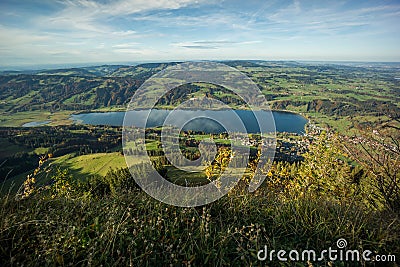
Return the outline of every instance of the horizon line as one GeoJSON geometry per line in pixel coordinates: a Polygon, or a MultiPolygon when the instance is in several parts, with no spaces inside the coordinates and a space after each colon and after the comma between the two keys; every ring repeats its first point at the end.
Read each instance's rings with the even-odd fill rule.
{"type": "Polygon", "coordinates": [[[311,63],[341,63],[346,64],[352,63],[369,64],[367,63],[376,64],[400,64],[400,61],[386,61],[364,60],[319,60],[297,59],[214,59],[193,59],[191,60],[158,60],[160,61],[152,60],[124,61],[120,62],[119,61],[111,62],[87,62],[65,63],[45,63],[31,64],[29,63],[16,65],[0,66],[0,71],[3,72],[11,71],[42,70],[58,69],[67,68],[81,68],[99,66],[110,66],[115,65],[134,66],[142,64],[153,63],[189,62],[209,61],[220,62],[231,62],[236,61],[249,62],[253,61],[272,62],[288,62],[311,63]]]}

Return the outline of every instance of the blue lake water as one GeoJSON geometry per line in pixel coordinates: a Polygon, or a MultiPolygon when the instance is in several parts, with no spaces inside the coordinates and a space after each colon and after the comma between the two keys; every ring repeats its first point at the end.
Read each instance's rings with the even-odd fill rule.
{"type": "MultiPolygon", "coordinates": [[[[190,130],[216,133],[226,131],[222,125],[230,127],[235,131],[241,131],[239,126],[235,130],[235,125],[230,112],[225,110],[178,110],[176,114],[176,120],[190,121],[184,125],[183,130],[190,130]],[[216,118],[220,123],[210,119],[209,118],[216,118]],[[190,120],[195,117],[202,117],[190,120]]],[[[266,123],[263,132],[272,132],[274,124],[277,132],[287,132],[303,134],[305,125],[308,121],[303,116],[293,113],[278,111],[272,111],[273,120],[266,123]]],[[[171,124],[165,124],[165,120],[171,112],[170,110],[163,110],[153,109],[146,120],[149,111],[145,110],[129,111],[128,115],[125,120],[125,124],[142,127],[145,122],[146,127],[154,127],[171,124]]],[[[124,122],[125,112],[110,112],[100,113],[95,112],[91,113],[85,113],[72,115],[71,119],[78,123],[94,125],[101,125],[122,126],[124,122]]],[[[253,112],[249,110],[235,110],[235,112],[242,122],[245,128],[248,133],[256,133],[260,132],[259,125],[253,112]]],[[[256,111],[257,115],[261,117],[270,118],[270,113],[263,111],[256,111]]]]}
{"type": "Polygon", "coordinates": [[[26,123],[21,126],[23,127],[31,127],[42,126],[47,124],[51,122],[50,120],[45,120],[47,121],[35,121],[26,123]]]}

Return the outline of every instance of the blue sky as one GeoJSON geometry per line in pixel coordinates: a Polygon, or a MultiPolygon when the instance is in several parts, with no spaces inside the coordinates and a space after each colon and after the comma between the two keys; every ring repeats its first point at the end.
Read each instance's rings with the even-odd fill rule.
{"type": "Polygon", "coordinates": [[[76,63],[102,63],[180,60],[260,59],[266,60],[371,61],[400,61],[400,1],[378,0],[373,1],[329,0],[304,1],[300,0],[243,1],[161,0],[28,0],[1,0],[0,5],[0,66],[76,63]]]}

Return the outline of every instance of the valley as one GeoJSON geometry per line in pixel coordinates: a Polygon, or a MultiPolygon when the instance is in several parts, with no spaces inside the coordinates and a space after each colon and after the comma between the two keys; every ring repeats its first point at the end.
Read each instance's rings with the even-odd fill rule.
{"type": "MultiPolygon", "coordinates": [[[[170,261],[161,255],[145,254],[139,249],[132,252],[130,246],[143,249],[145,239],[158,249],[170,243],[183,259],[206,253],[216,260],[221,254],[225,261],[240,257],[253,263],[256,258],[251,250],[265,243],[271,237],[281,245],[293,246],[305,240],[318,249],[329,245],[330,239],[346,236],[353,246],[363,241],[385,253],[398,253],[398,214],[399,209],[398,166],[400,113],[399,66],[380,64],[368,66],[261,61],[226,61],[228,65],[248,75],[258,86],[268,101],[275,121],[276,129],[264,129],[266,136],[253,126],[250,111],[242,99],[225,88],[208,83],[192,83],[179,86],[158,100],[151,122],[144,132],[144,140],[127,138],[123,147],[122,124],[127,106],[132,96],[145,80],[173,63],[156,63],[133,66],[116,65],[66,69],[0,73],[0,193],[3,204],[3,214],[16,226],[45,217],[52,221],[63,217],[77,232],[68,232],[59,225],[53,233],[36,224],[36,231],[45,235],[44,242],[54,235],[60,236],[78,252],[74,254],[64,250],[62,257],[75,261],[86,256],[87,246],[98,247],[110,242],[102,233],[107,232],[124,253],[131,253],[145,262],[170,261]],[[247,132],[235,132],[230,135],[214,125],[210,129],[207,121],[191,121],[179,134],[178,148],[185,159],[194,162],[202,156],[207,158],[190,172],[179,169],[170,160],[183,161],[177,155],[168,158],[164,150],[161,133],[170,126],[160,126],[173,109],[186,101],[199,100],[204,103],[212,98],[227,104],[245,123],[247,132]],[[149,197],[137,184],[137,177],[146,177],[148,168],[153,168],[167,181],[183,187],[197,187],[218,182],[229,163],[231,174],[239,173],[241,177],[234,188],[220,200],[199,208],[172,207],[149,197]],[[258,170],[266,178],[260,187],[254,192],[247,192],[262,156],[262,146],[273,147],[273,158],[268,168],[258,170]],[[214,242],[241,248],[232,254],[224,250],[214,252],[214,242]],[[211,146],[201,147],[202,141],[211,140],[215,143],[215,158],[211,146]],[[234,147],[249,151],[248,159],[233,151],[234,147]],[[192,247],[193,240],[202,240],[199,246],[192,247]],[[84,214],[81,220],[74,220],[79,212],[84,214]],[[135,244],[127,240],[131,231],[135,244]],[[107,225],[121,217],[121,222],[107,225]],[[126,210],[134,212],[131,219],[126,210]],[[122,229],[113,231],[115,224],[122,229]],[[177,249],[182,243],[186,250],[177,249]],[[123,237],[115,241],[117,233],[123,237]],[[209,220],[212,228],[206,228],[209,220]],[[161,239],[163,244],[154,244],[161,239]],[[15,218],[8,214],[18,214],[15,218]]],[[[178,111],[180,119],[195,114],[211,115],[229,122],[224,110],[203,110],[193,104],[190,109],[178,111]]],[[[26,232],[17,233],[3,225],[4,236],[0,236],[0,242],[9,248],[10,233],[24,241],[26,232]]],[[[139,131],[145,106],[138,106],[131,122],[132,131],[139,131]]],[[[21,257],[31,248],[20,240],[21,257]]],[[[107,254],[115,253],[107,246],[107,254]]]]}

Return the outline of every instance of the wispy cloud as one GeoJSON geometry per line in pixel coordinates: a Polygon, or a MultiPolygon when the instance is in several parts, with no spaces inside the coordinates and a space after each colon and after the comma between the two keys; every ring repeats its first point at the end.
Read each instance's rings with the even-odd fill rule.
{"type": "Polygon", "coordinates": [[[42,25],[50,30],[81,31],[98,34],[111,34],[117,36],[131,36],[136,34],[136,31],[130,30],[120,31],[116,30],[114,25],[110,24],[111,19],[147,11],[160,10],[172,10],[181,8],[193,4],[198,4],[199,0],[162,0],[158,1],[140,0],[126,0],[110,1],[103,3],[92,0],[68,0],[66,1],[59,1],[63,4],[63,8],[58,12],[51,16],[38,16],[35,21],[37,25],[42,25]]]}
{"type": "Polygon", "coordinates": [[[323,35],[335,35],[339,36],[345,30],[353,30],[356,32],[364,31],[368,33],[368,28],[360,29],[360,26],[375,26],[380,25],[386,21],[384,18],[389,13],[400,11],[400,4],[392,5],[378,5],[370,7],[348,9],[344,8],[345,1],[333,1],[322,8],[320,7],[316,8],[312,6],[302,6],[301,2],[294,0],[291,4],[268,15],[266,17],[269,22],[274,25],[278,25],[287,29],[291,29],[292,32],[300,34],[307,32],[323,35]]]}
{"type": "Polygon", "coordinates": [[[109,1],[105,3],[99,3],[95,1],[91,0],[70,0],[65,2],[68,11],[74,10],[73,11],[79,10],[90,11],[89,15],[103,14],[114,15],[112,16],[126,15],[152,10],[159,10],[178,9],[186,6],[192,4],[197,4],[202,1],[196,0],[160,0],[156,1],[142,0],[125,0],[109,1]]]}
{"type": "Polygon", "coordinates": [[[136,46],[140,44],[136,42],[131,42],[129,43],[124,43],[112,45],[113,48],[117,48],[122,49],[131,48],[136,46]]]}
{"type": "Polygon", "coordinates": [[[139,49],[123,48],[117,48],[119,49],[114,49],[113,51],[118,53],[127,54],[142,54],[140,55],[149,54],[147,53],[151,50],[139,49]]]}
{"type": "Polygon", "coordinates": [[[191,49],[215,49],[224,48],[230,46],[242,45],[246,45],[258,43],[262,42],[260,41],[243,41],[243,42],[224,40],[197,40],[199,41],[184,42],[174,43],[170,45],[177,47],[181,47],[191,49]]]}

